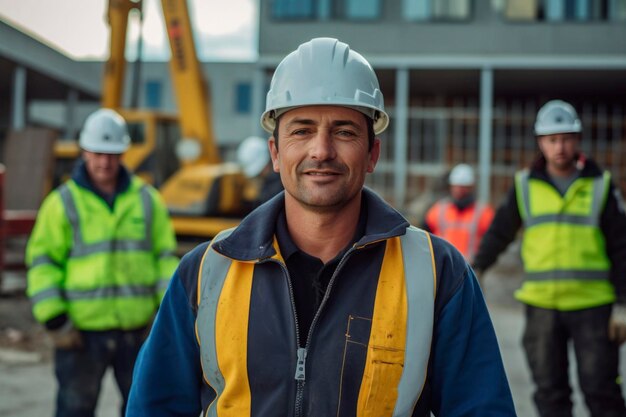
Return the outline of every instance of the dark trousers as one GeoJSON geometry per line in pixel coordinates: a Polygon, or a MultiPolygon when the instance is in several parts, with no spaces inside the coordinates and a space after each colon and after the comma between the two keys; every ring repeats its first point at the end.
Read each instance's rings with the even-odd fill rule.
{"type": "Polygon", "coordinates": [[[56,349],[55,354],[55,373],[58,384],[56,417],[90,417],[94,416],[103,377],[108,367],[112,367],[123,401],[120,416],[124,415],[132,378],[132,374],[135,360],[145,337],[146,329],[130,331],[81,332],[85,346],[80,349],[56,349]]]}
{"type": "Polygon", "coordinates": [[[619,356],[619,345],[608,340],[608,324],[611,311],[611,305],[575,311],[564,312],[527,306],[526,311],[526,327],[523,339],[523,344],[536,389],[534,399],[539,415],[543,417],[572,417],[571,388],[569,382],[568,341],[572,339],[576,359],[579,383],[591,416],[596,417],[626,417],[626,410],[621,392],[618,370],[619,356]]]}

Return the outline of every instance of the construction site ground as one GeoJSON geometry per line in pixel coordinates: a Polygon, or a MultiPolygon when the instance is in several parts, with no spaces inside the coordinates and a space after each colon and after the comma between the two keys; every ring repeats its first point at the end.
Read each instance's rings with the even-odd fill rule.
{"type": "MultiPolygon", "coordinates": [[[[56,387],[51,361],[52,351],[51,346],[42,329],[33,319],[25,292],[25,272],[4,272],[0,292],[0,417],[12,417],[53,416],[56,387]]],[[[519,285],[521,278],[519,259],[516,248],[512,248],[485,277],[484,290],[499,341],[518,416],[529,417],[536,415],[531,399],[532,386],[520,343],[523,326],[523,309],[513,298],[512,293],[519,285]]],[[[110,373],[106,375],[97,411],[96,417],[111,417],[119,415],[120,398],[110,373]]],[[[574,400],[575,404],[574,417],[582,417],[588,415],[579,392],[575,375],[575,365],[571,364],[570,372],[575,388],[574,400]]],[[[626,348],[622,348],[622,376],[626,373],[625,359],[626,348]]]]}

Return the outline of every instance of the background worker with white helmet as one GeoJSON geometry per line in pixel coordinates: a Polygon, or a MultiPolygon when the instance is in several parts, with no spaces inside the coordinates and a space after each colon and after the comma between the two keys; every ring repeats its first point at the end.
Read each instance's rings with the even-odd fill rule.
{"type": "Polygon", "coordinates": [[[514,296],[526,306],[526,327],[523,338],[523,344],[536,388],[534,399],[540,416],[572,416],[571,389],[568,376],[568,341],[572,341],[577,360],[578,380],[591,416],[626,416],[618,372],[619,345],[626,341],[626,219],[619,191],[612,182],[610,173],[601,169],[580,151],[581,122],[575,110],[570,104],[560,100],[554,100],[545,104],[538,112],[534,129],[541,154],[529,169],[517,173],[514,185],[503,204],[498,210],[475,258],[474,265],[477,272],[483,272],[494,263],[497,257],[515,237],[520,227],[524,227],[521,252],[526,280],[514,296]]]}
{"type": "Polygon", "coordinates": [[[469,164],[458,164],[451,171],[448,177],[449,195],[437,201],[426,213],[422,227],[426,230],[445,239],[454,245],[465,257],[468,261],[472,261],[482,237],[487,230],[493,218],[494,212],[493,208],[488,204],[476,201],[475,194],[475,177],[474,170],[469,164]]]}
{"type": "Polygon", "coordinates": [[[367,174],[373,172],[380,152],[380,140],[375,137],[389,125],[376,75],[367,61],[346,44],[331,38],[317,38],[303,44],[281,61],[273,76],[261,124],[273,136],[269,139],[273,170],[279,173],[286,191],[250,213],[236,229],[223,232],[185,257],[173,278],[152,331],[137,362],[127,416],[279,416],[314,417],[370,415],[377,416],[473,416],[515,416],[513,405],[494,333],[478,283],[459,252],[448,243],[412,226],[396,211],[363,185],[367,174]]]}
{"type": "Polygon", "coordinates": [[[283,190],[279,174],[273,171],[270,157],[268,141],[260,137],[252,136],[242,141],[237,149],[237,160],[247,178],[250,185],[244,192],[244,196],[243,207],[246,214],[270,199],[283,190]]]}
{"type": "Polygon", "coordinates": [[[101,109],[88,116],[80,135],[79,144],[82,150],[82,161],[75,169],[70,180],[50,193],[43,202],[27,246],[26,259],[29,267],[27,293],[31,300],[35,318],[44,325],[55,348],[54,365],[58,386],[56,417],[81,417],[94,415],[102,379],[106,370],[111,366],[123,400],[121,415],[124,415],[136,356],[144,340],[170,278],[178,263],[175,253],[176,241],[167,210],[156,190],[128,172],[121,163],[121,157],[130,144],[126,123],[118,113],[109,109],[101,109]]]}

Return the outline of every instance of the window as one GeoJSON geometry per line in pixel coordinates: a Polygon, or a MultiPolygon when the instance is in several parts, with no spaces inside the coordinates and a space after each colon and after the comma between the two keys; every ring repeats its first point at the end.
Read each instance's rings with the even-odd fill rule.
{"type": "Polygon", "coordinates": [[[352,20],[356,21],[361,20],[370,20],[379,18],[381,14],[381,0],[273,0],[271,11],[272,17],[276,19],[286,20],[309,19],[326,20],[333,19],[352,20]]]}
{"type": "Polygon", "coordinates": [[[315,0],[275,0],[272,2],[271,13],[273,18],[278,19],[309,19],[314,17],[314,6],[315,0]]]}
{"type": "Polygon", "coordinates": [[[609,20],[614,21],[626,21],[626,0],[609,0],[608,7],[608,16],[609,20]]]}
{"type": "Polygon", "coordinates": [[[537,20],[537,0],[505,0],[506,4],[504,8],[504,14],[507,19],[520,21],[525,20],[537,20]]]}
{"type": "Polygon", "coordinates": [[[370,20],[379,18],[381,14],[380,0],[342,0],[344,1],[338,2],[342,10],[338,13],[339,17],[349,20],[370,20]]]}
{"type": "Polygon", "coordinates": [[[237,83],[236,88],[235,111],[239,114],[249,114],[251,111],[251,95],[252,91],[251,84],[247,82],[237,83]]]}
{"type": "Polygon", "coordinates": [[[404,0],[402,5],[403,11],[402,9],[403,15],[406,20],[415,21],[429,20],[432,14],[431,2],[428,0],[404,0]]]}
{"type": "Polygon", "coordinates": [[[161,81],[157,80],[147,80],[145,84],[145,107],[152,109],[156,109],[161,108],[162,104],[162,85],[161,81]]]}
{"type": "Polygon", "coordinates": [[[590,0],[545,0],[544,9],[545,17],[546,21],[580,20],[589,20],[590,16],[590,0]]]}
{"type": "Polygon", "coordinates": [[[471,0],[403,0],[402,7],[403,16],[406,20],[415,21],[421,21],[440,20],[444,21],[457,20],[465,20],[470,17],[471,9],[471,0]]]}
{"type": "Polygon", "coordinates": [[[543,21],[551,23],[574,21],[622,21],[626,20],[626,0],[492,0],[495,9],[499,9],[495,5],[496,2],[505,2],[502,8],[504,15],[507,19],[517,21],[526,20],[543,21]]]}

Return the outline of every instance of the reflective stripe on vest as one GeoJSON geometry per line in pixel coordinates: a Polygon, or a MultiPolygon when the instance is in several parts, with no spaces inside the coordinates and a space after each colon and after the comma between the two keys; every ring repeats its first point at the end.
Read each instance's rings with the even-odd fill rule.
{"type": "MultiPolygon", "coordinates": [[[[77,258],[100,253],[140,251],[148,252],[152,250],[152,221],[153,213],[152,200],[147,187],[143,185],[139,190],[143,208],[143,213],[145,225],[145,237],[141,240],[119,240],[115,239],[93,243],[85,243],[75,202],[68,185],[64,183],[59,189],[64,209],[72,229],[73,237],[72,247],[68,258],[77,258]]],[[[38,294],[33,298],[36,302],[49,298],[62,297],[69,301],[93,299],[101,299],[115,297],[141,297],[154,295],[164,284],[143,285],[128,284],[85,290],[64,290],[51,289],[38,294]]],[[[53,262],[42,257],[36,261],[42,264],[53,262]]]]}
{"type": "MultiPolygon", "coordinates": [[[[610,175],[606,171],[603,176],[591,179],[592,189],[590,206],[586,214],[574,214],[561,212],[533,215],[531,209],[530,192],[531,182],[528,170],[517,174],[518,198],[521,198],[520,213],[526,230],[541,225],[561,224],[567,226],[582,226],[599,230],[599,222],[610,180],[610,175]]],[[[609,280],[609,268],[597,269],[582,269],[568,268],[564,264],[561,268],[541,271],[525,271],[526,279],[535,281],[558,280],[609,280]]],[[[586,244],[594,245],[594,241],[590,241],[586,244]]],[[[525,266],[529,259],[524,259],[525,266]]],[[[577,256],[571,253],[566,256],[577,256]]],[[[575,186],[576,180],[570,187],[575,186]]],[[[527,233],[523,236],[526,240],[527,233]]]]}
{"type": "Polygon", "coordinates": [[[590,212],[585,216],[560,213],[536,216],[532,216],[530,208],[530,199],[529,172],[525,171],[520,174],[519,182],[520,181],[522,201],[524,209],[522,216],[524,222],[524,226],[527,228],[544,223],[562,223],[579,225],[598,226],[605,195],[606,193],[605,183],[607,182],[604,176],[594,178],[593,183],[593,189],[592,206],[590,212]]]}
{"type": "MultiPolygon", "coordinates": [[[[430,237],[422,230],[410,227],[405,235],[388,240],[376,294],[376,300],[382,299],[374,306],[370,342],[384,334],[389,324],[397,314],[392,306],[384,302],[386,296],[393,295],[400,291],[406,295],[407,318],[405,323],[400,323],[403,327],[404,352],[400,359],[401,370],[395,383],[397,394],[392,415],[396,417],[410,417],[421,394],[426,378],[433,328],[436,275],[430,237]]],[[[224,373],[228,373],[230,378],[243,386],[248,387],[247,369],[236,371],[230,370],[228,364],[218,363],[217,356],[219,341],[214,337],[224,325],[218,317],[218,304],[225,290],[229,297],[236,296],[240,301],[237,314],[247,315],[249,309],[243,305],[249,296],[232,293],[233,285],[239,285],[241,289],[250,290],[254,263],[235,262],[216,252],[209,246],[203,257],[199,273],[199,304],[196,325],[196,331],[200,345],[202,367],[205,381],[216,391],[216,398],[207,411],[206,416],[217,417],[218,401],[226,389],[224,373]],[[244,275],[234,279],[234,270],[244,275]]],[[[245,417],[250,412],[249,405],[229,403],[228,415],[245,417]]],[[[237,341],[242,344],[240,357],[245,359],[247,346],[246,334],[237,336],[234,329],[228,336],[239,337],[237,341]]],[[[250,396],[248,388],[237,389],[239,396],[250,396]]],[[[226,231],[216,237],[213,242],[230,235],[231,231],[226,231]]],[[[369,348],[366,367],[372,360],[369,348]]],[[[367,407],[376,407],[381,405],[368,403],[367,407]]],[[[371,381],[374,385],[380,381],[371,381]]],[[[364,378],[368,373],[366,368],[364,378]]]]}
{"type": "Polygon", "coordinates": [[[145,235],[143,240],[110,240],[93,243],[88,243],[84,242],[78,212],[72,195],[68,185],[64,183],[59,189],[64,208],[73,232],[73,244],[68,258],[73,258],[82,257],[98,253],[120,251],[120,252],[135,251],[144,251],[148,252],[152,250],[152,212],[153,210],[151,197],[147,187],[143,186],[139,189],[142,202],[145,226],[145,235]]]}
{"type": "Polygon", "coordinates": [[[472,217],[469,222],[455,221],[453,222],[448,220],[447,215],[448,211],[454,206],[450,199],[445,199],[438,205],[439,231],[439,235],[444,236],[449,229],[453,229],[466,231],[468,234],[467,253],[466,258],[472,260],[477,250],[477,237],[479,222],[485,208],[483,204],[476,202],[473,211],[472,217]]]}

